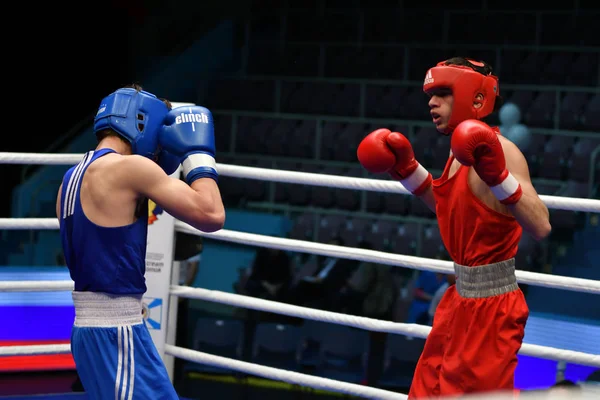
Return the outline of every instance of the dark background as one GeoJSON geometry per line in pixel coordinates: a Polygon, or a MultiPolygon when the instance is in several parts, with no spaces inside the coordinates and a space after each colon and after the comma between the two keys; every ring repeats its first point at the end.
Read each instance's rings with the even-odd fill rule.
{"type": "MultiPolygon", "coordinates": [[[[1,152],[61,152],[60,148],[49,148],[70,131],[77,129],[80,123],[91,120],[101,99],[117,88],[133,82],[143,84],[146,71],[153,66],[153,58],[176,53],[227,15],[241,15],[249,9],[249,5],[231,1],[151,0],[109,0],[85,4],[70,2],[59,4],[15,4],[13,10],[2,12],[9,23],[0,28],[5,56],[3,63],[4,111],[5,129],[1,152]]],[[[10,217],[10,196],[13,189],[22,179],[23,166],[3,164],[2,169],[4,191],[0,205],[0,217],[10,217]]]]}

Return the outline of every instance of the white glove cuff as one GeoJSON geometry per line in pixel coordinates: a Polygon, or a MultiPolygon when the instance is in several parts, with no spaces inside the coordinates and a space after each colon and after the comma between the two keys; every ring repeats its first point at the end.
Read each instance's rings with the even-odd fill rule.
{"type": "Polygon", "coordinates": [[[499,184],[495,186],[491,186],[490,188],[492,192],[499,201],[503,201],[511,196],[518,190],[520,185],[516,178],[509,172],[504,180],[499,184]]]}
{"type": "Polygon", "coordinates": [[[216,162],[213,156],[203,153],[194,153],[185,158],[182,165],[184,176],[186,176],[194,169],[200,167],[206,167],[211,168],[217,171],[216,162]]]}
{"type": "Polygon", "coordinates": [[[429,178],[429,173],[420,163],[418,167],[411,175],[410,174],[407,178],[400,180],[400,183],[408,190],[413,193],[429,178]]]}

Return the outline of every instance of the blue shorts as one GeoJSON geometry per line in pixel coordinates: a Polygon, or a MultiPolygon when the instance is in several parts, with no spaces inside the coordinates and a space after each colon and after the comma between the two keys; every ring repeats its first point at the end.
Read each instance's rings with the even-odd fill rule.
{"type": "MultiPolygon", "coordinates": [[[[90,311],[88,306],[82,307],[81,294],[75,302],[76,317],[71,336],[71,349],[79,376],[89,399],[143,400],[150,399],[179,399],[147,328],[142,321],[131,323],[131,315],[124,317],[122,315],[131,314],[131,304],[122,308],[127,310],[124,314],[118,309],[113,308],[115,305],[113,301],[105,304],[104,312],[109,311],[111,315],[100,316],[98,310],[90,311]],[[115,322],[115,318],[124,323],[113,326],[104,326],[115,322]],[[113,314],[121,314],[117,318],[113,314]]],[[[136,319],[141,320],[141,300],[139,306],[136,319]]],[[[89,294],[85,293],[86,300],[89,300],[89,294]]],[[[93,294],[90,296],[103,296],[100,294],[93,294]]],[[[121,306],[123,301],[118,301],[121,306]]]]}

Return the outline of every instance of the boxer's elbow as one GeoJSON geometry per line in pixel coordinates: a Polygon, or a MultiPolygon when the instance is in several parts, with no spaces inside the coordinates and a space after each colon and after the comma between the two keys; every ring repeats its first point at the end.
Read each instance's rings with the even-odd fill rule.
{"type": "Polygon", "coordinates": [[[534,229],[531,229],[530,233],[536,241],[541,241],[543,240],[549,236],[552,230],[551,223],[547,220],[543,219],[536,224],[535,223],[534,229]]]}
{"type": "Polygon", "coordinates": [[[209,233],[217,231],[223,228],[225,221],[225,214],[224,210],[217,210],[208,213],[204,212],[197,222],[196,227],[200,230],[204,232],[209,233]]]}

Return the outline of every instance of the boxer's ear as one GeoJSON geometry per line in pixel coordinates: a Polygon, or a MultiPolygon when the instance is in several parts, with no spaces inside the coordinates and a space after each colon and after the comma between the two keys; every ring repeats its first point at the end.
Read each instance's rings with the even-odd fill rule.
{"type": "Polygon", "coordinates": [[[474,108],[478,109],[482,107],[484,98],[484,95],[480,93],[476,95],[475,100],[473,103],[474,108]]]}

